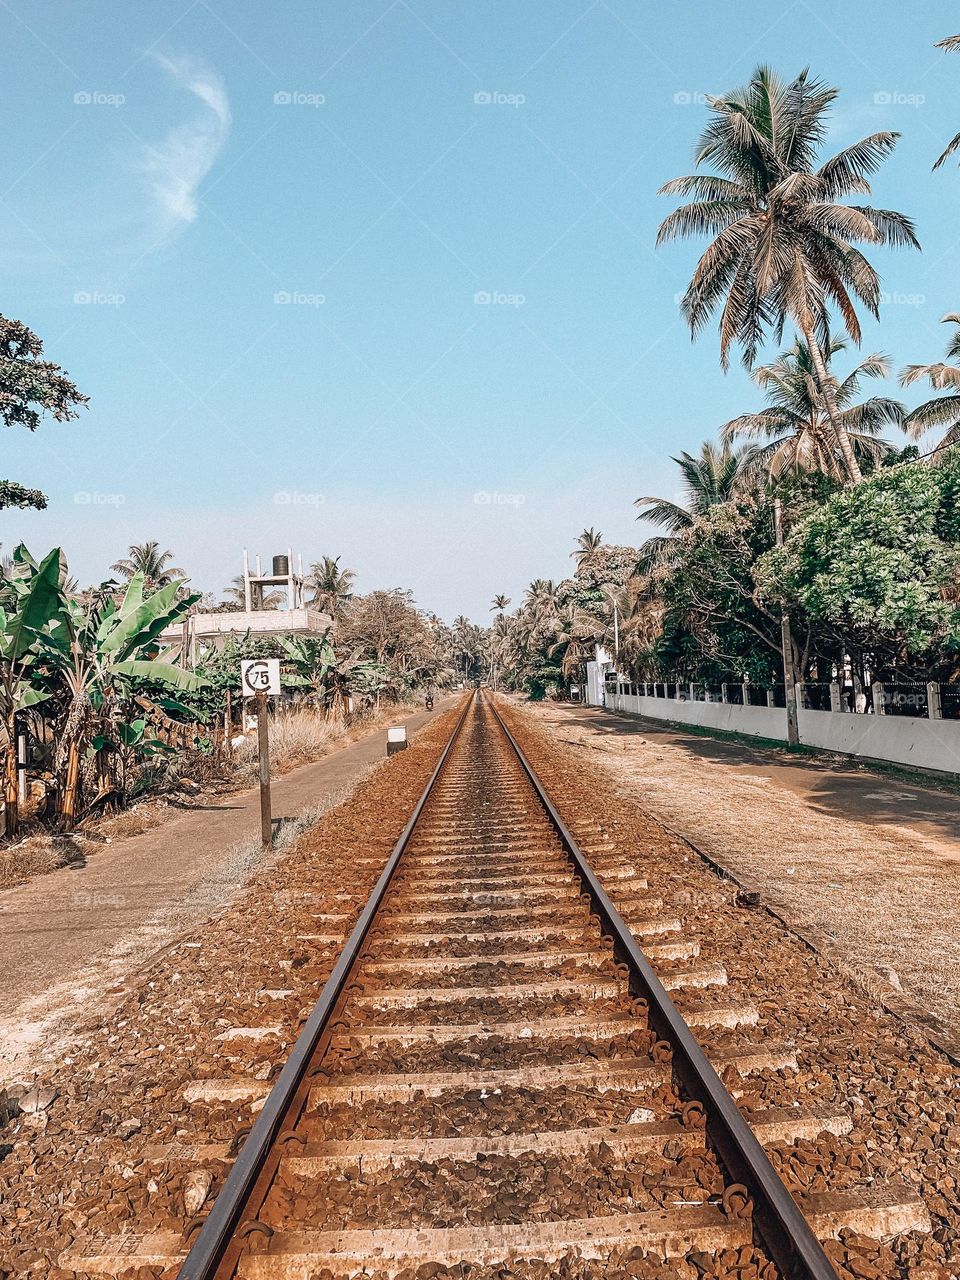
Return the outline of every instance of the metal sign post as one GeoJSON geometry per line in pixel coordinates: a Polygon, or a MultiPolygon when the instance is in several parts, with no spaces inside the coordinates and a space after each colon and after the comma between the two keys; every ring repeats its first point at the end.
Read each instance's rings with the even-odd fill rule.
{"type": "Polygon", "coordinates": [[[268,695],[279,695],[281,691],[279,659],[241,660],[241,684],[245,697],[254,697],[257,719],[261,826],[262,845],[266,849],[272,842],[272,813],[269,756],[268,695]]]}
{"type": "MultiPolygon", "coordinates": [[[[786,608],[781,609],[781,645],[785,684],[785,698],[788,745],[795,746],[799,744],[799,725],[796,676],[790,616],[786,608]]],[[[783,546],[782,517],[782,508],[781,499],[777,497],[774,504],[775,541],[778,547],[783,546]]]]}
{"type": "Polygon", "coordinates": [[[255,700],[256,704],[259,759],[259,772],[261,831],[262,844],[265,849],[272,843],[272,813],[269,759],[269,736],[267,712],[267,693],[257,692],[255,700]]]}

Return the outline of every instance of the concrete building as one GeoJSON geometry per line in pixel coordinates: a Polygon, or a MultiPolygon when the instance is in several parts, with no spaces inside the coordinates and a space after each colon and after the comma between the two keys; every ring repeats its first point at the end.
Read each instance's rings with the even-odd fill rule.
{"type": "Polygon", "coordinates": [[[231,636],[239,638],[247,634],[254,638],[321,634],[334,624],[331,615],[312,608],[304,602],[304,582],[302,557],[298,557],[297,570],[293,570],[291,553],[273,557],[270,573],[263,573],[259,555],[252,571],[246,547],[243,549],[243,580],[244,609],[196,613],[164,630],[159,637],[162,645],[179,653],[181,665],[194,666],[203,652],[222,647],[231,636]],[[263,607],[264,600],[273,591],[284,593],[281,607],[263,607]]]}

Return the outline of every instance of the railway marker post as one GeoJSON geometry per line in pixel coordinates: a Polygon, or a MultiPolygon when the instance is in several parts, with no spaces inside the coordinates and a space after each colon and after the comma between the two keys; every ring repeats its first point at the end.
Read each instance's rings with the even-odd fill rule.
{"type": "Polygon", "coordinates": [[[279,659],[241,660],[241,683],[245,696],[254,698],[256,709],[258,742],[261,831],[262,846],[269,847],[272,842],[272,810],[269,753],[268,696],[279,695],[281,691],[279,659]]]}

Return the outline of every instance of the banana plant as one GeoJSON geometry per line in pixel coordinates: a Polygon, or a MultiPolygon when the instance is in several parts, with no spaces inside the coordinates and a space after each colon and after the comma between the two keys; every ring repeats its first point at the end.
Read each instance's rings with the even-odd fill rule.
{"type": "Polygon", "coordinates": [[[116,784],[110,777],[110,752],[139,742],[137,721],[132,718],[134,693],[143,696],[143,685],[158,685],[178,692],[194,692],[201,688],[204,678],[174,665],[158,648],[162,630],[185,616],[200,595],[180,593],[181,583],[176,581],[146,596],[142,573],[132,576],[119,603],[114,599],[110,585],[105,585],[88,604],[63,596],[59,610],[42,631],[42,657],[55,669],[68,690],[69,702],[55,762],[66,770],[61,802],[61,823],[66,830],[72,826],[77,814],[81,757],[86,750],[98,752],[98,782],[101,793],[116,784]]]}
{"type": "Polygon", "coordinates": [[[321,636],[282,637],[279,641],[286,670],[285,678],[288,685],[308,691],[318,698],[331,714],[339,715],[348,696],[353,693],[370,694],[378,692],[386,677],[387,668],[381,664],[364,660],[356,653],[346,656],[338,656],[332,638],[332,629],[328,628],[321,636]]]}
{"type": "Polygon", "coordinates": [[[0,712],[5,732],[4,766],[5,834],[10,837],[16,834],[19,819],[17,761],[17,717],[19,713],[50,698],[52,690],[44,686],[43,673],[39,668],[41,634],[61,608],[64,598],[61,591],[61,551],[55,548],[38,566],[21,544],[13,554],[17,572],[5,578],[0,619],[0,712]]]}
{"type": "Polygon", "coordinates": [[[328,698],[328,678],[337,665],[337,656],[331,636],[331,629],[327,628],[321,635],[313,636],[279,637],[279,643],[285,671],[286,683],[291,686],[311,693],[322,702],[328,698]]]}

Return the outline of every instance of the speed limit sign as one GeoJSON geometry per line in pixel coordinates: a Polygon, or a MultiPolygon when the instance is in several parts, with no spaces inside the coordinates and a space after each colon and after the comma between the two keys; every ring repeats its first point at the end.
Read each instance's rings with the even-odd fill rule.
{"type": "Polygon", "coordinates": [[[277,695],[281,694],[280,663],[278,659],[241,660],[241,685],[245,697],[252,697],[258,694],[277,695]]]}

